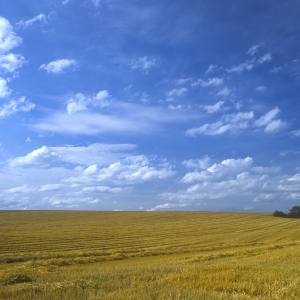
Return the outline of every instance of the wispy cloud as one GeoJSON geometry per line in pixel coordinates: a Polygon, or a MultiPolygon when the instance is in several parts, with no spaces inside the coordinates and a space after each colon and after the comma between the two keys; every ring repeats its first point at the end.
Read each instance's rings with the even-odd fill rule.
{"type": "Polygon", "coordinates": [[[258,63],[263,64],[261,63],[267,62],[272,60],[272,57],[270,53],[268,53],[266,54],[259,59],[258,62],[258,63]]]}
{"type": "Polygon", "coordinates": [[[27,101],[25,97],[22,97],[17,100],[11,100],[10,102],[3,104],[5,105],[0,106],[0,118],[8,117],[9,116],[18,112],[28,112],[35,108],[35,104],[31,103],[32,102],[27,101]]]}
{"type": "Polygon", "coordinates": [[[283,128],[287,126],[287,123],[282,121],[279,119],[275,119],[278,114],[280,111],[281,110],[277,107],[268,112],[257,120],[255,121],[254,125],[257,127],[265,127],[264,130],[265,132],[269,133],[276,132],[283,128]]]}
{"type": "Polygon", "coordinates": [[[217,96],[227,96],[231,94],[231,90],[227,87],[225,87],[217,93],[217,96]]]}
{"type": "Polygon", "coordinates": [[[65,69],[69,68],[70,67],[75,66],[79,63],[75,60],[71,59],[60,59],[51,62],[47,64],[42,64],[40,67],[40,69],[44,69],[45,70],[49,73],[59,74],[63,73],[65,69]]]}
{"type": "Polygon", "coordinates": [[[240,73],[246,70],[248,71],[252,70],[254,66],[253,62],[244,62],[246,63],[242,63],[236,66],[234,66],[230,68],[227,69],[227,72],[232,73],[240,73]]]}
{"type": "Polygon", "coordinates": [[[248,128],[248,121],[254,118],[254,114],[251,110],[251,112],[242,112],[231,114],[227,114],[222,117],[220,121],[213,123],[209,124],[205,124],[199,127],[192,128],[186,131],[186,135],[196,137],[194,136],[201,135],[219,135],[229,131],[233,132],[248,128]]]}
{"type": "Polygon", "coordinates": [[[168,100],[172,100],[174,96],[180,97],[184,95],[187,91],[187,88],[177,88],[179,89],[174,89],[166,93],[166,95],[168,99],[168,100]]]}
{"type": "Polygon", "coordinates": [[[36,17],[29,19],[25,21],[22,20],[16,24],[22,26],[27,27],[32,26],[34,23],[39,22],[47,22],[47,18],[46,15],[42,14],[37,15],[36,17]]]}
{"type": "Polygon", "coordinates": [[[197,118],[197,114],[182,111],[170,110],[167,108],[145,106],[115,101],[110,104],[110,109],[106,111],[102,111],[102,107],[97,107],[96,105],[90,106],[91,111],[85,111],[86,103],[77,103],[78,106],[69,108],[69,113],[63,112],[55,112],[51,115],[39,121],[31,127],[40,131],[57,132],[67,134],[76,134],[93,135],[101,133],[130,134],[142,133],[149,134],[160,129],[163,124],[183,122],[197,118]],[[84,105],[81,107],[78,105],[84,105]]]}
{"type": "Polygon", "coordinates": [[[217,69],[217,65],[210,64],[208,68],[205,73],[206,74],[212,73],[216,71],[217,69]]]}
{"type": "Polygon", "coordinates": [[[251,54],[249,55],[254,56],[257,52],[259,48],[261,45],[262,44],[256,44],[258,45],[254,45],[250,47],[247,53],[247,54],[251,54]]]}
{"type": "Polygon", "coordinates": [[[100,5],[101,1],[102,0],[91,0],[92,2],[95,6],[96,7],[98,7],[100,5]]]}
{"type": "Polygon", "coordinates": [[[266,87],[263,85],[258,86],[255,90],[258,91],[260,91],[261,92],[266,90],[266,87]]]}
{"type": "Polygon", "coordinates": [[[147,71],[152,68],[158,65],[160,59],[151,57],[144,56],[139,58],[138,59],[131,62],[130,66],[134,69],[141,69],[147,71]]]}
{"type": "Polygon", "coordinates": [[[200,79],[192,83],[192,86],[202,85],[200,86],[204,87],[215,86],[219,86],[223,84],[223,78],[215,77],[213,78],[209,78],[209,79],[205,81],[205,80],[200,79]]]}
{"type": "Polygon", "coordinates": [[[220,101],[218,102],[213,105],[204,105],[203,108],[204,109],[209,113],[211,114],[216,112],[220,111],[222,106],[223,106],[224,102],[225,101],[220,101]]]}

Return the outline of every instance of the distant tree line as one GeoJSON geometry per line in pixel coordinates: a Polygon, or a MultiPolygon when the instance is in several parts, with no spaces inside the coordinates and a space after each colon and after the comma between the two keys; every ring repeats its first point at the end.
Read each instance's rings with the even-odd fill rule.
{"type": "Polygon", "coordinates": [[[285,214],[285,213],[281,211],[277,211],[277,209],[273,214],[273,216],[277,217],[292,218],[300,218],[300,206],[293,206],[289,213],[285,214]]]}

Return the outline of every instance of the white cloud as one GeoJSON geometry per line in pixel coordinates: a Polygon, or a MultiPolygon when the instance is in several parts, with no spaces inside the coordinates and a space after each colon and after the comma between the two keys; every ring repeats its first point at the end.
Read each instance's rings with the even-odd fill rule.
{"type": "Polygon", "coordinates": [[[265,125],[265,132],[270,133],[279,131],[281,129],[285,128],[287,125],[287,123],[282,121],[279,119],[274,119],[280,111],[281,110],[277,107],[268,112],[257,120],[255,121],[254,125],[257,127],[264,127],[265,125]]]}
{"type": "Polygon", "coordinates": [[[60,160],[59,156],[56,152],[52,151],[47,147],[46,146],[42,146],[42,147],[38,149],[33,151],[25,156],[16,158],[11,160],[10,163],[11,166],[18,166],[32,164],[47,164],[60,160]]]}
{"type": "Polygon", "coordinates": [[[77,94],[72,98],[67,101],[67,105],[66,109],[68,114],[71,115],[77,112],[84,111],[88,110],[88,105],[94,106],[98,106],[102,108],[108,106],[109,106],[109,104],[107,100],[109,98],[109,94],[107,90],[103,90],[98,92],[95,96],[87,96],[80,93],[77,94]]]}
{"type": "Polygon", "coordinates": [[[61,189],[62,185],[63,184],[48,184],[44,185],[40,188],[37,190],[42,192],[45,191],[57,191],[61,189]]]}
{"type": "Polygon", "coordinates": [[[4,193],[12,194],[17,193],[29,193],[35,191],[35,189],[31,187],[26,186],[28,185],[24,185],[22,186],[21,186],[9,189],[4,191],[4,193]]]}
{"type": "Polygon", "coordinates": [[[167,95],[168,99],[172,99],[172,97],[177,96],[179,97],[184,95],[187,91],[187,88],[180,88],[178,89],[174,89],[166,93],[166,97],[167,95]]]}
{"type": "Polygon", "coordinates": [[[82,193],[99,193],[97,192],[106,193],[118,193],[123,191],[123,188],[117,187],[118,188],[113,188],[106,186],[95,186],[91,187],[86,187],[82,189],[82,193]]]}
{"type": "Polygon", "coordinates": [[[199,172],[197,171],[188,173],[180,180],[184,183],[191,183],[197,181],[221,181],[228,180],[234,178],[239,174],[250,168],[251,164],[252,166],[253,159],[249,157],[244,158],[246,159],[228,159],[224,160],[221,164],[215,164],[208,168],[204,171],[199,172]]]}
{"type": "Polygon", "coordinates": [[[199,127],[193,128],[192,128],[186,131],[186,135],[191,136],[195,136],[200,134],[209,135],[219,135],[224,133],[228,131],[236,131],[242,129],[244,129],[248,127],[248,120],[254,119],[253,118],[255,113],[251,112],[238,112],[240,113],[228,114],[224,115],[220,121],[213,123],[209,124],[205,124],[199,127]]]}
{"type": "Polygon", "coordinates": [[[251,54],[249,55],[254,56],[258,50],[258,48],[262,45],[260,44],[256,44],[258,45],[254,45],[250,47],[247,53],[247,54],[251,54]]]}
{"type": "Polygon", "coordinates": [[[169,167],[165,167],[158,169],[152,166],[149,166],[149,162],[147,158],[143,155],[138,155],[136,156],[129,156],[122,160],[112,163],[107,167],[100,168],[95,164],[90,166],[82,172],[80,176],[76,177],[72,177],[66,180],[66,182],[78,183],[89,182],[104,182],[116,184],[121,185],[128,185],[141,183],[146,181],[161,180],[167,179],[175,175],[175,171],[174,171],[169,167]]]}
{"type": "Polygon", "coordinates": [[[217,70],[217,66],[215,65],[210,64],[208,68],[205,73],[206,74],[212,73],[217,70]]]}
{"type": "Polygon", "coordinates": [[[98,7],[100,5],[101,1],[102,0],[91,0],[92,2],[95,6],[96,7],[98,7]]]}
{"type": "Polygon", "coordinates": [[[277,115],[280,111],[281,110],[277,107],[271,110],[261,117],[255,122],[255,125],[259,127],[261,126],[265,126],[269,124],[277,115]]]}
{"type": "Polygon", "coordinates": [[[46,15],[42,14],[40,14],[35,17],[31,19],[29,19],[25,21],[23,21],[23,20],[17,23],[17,25],[19,25],[27,27],[32,25],[33,23],[38,22],[46,22],[47,20],[47,19],[46,15]]]}
{"type": "Polygon", "coordinates": [[[202,107],[207,111],[207,112],[211,114],[216,112],[220,111],[222,106],[223,106],[224,102],[225,101],[220,101],[218,102],[213,105],[206,105],[202,107]]]}
{"type": "Polygon", "coordinates": [[[300,137],[300,129],[298,130],[296,130],[292,131],[292,134],[297,137],[300,137]]]}
{"type": "Polygon", "coordinates": [[[9,21],[2,17],[0,17],[0,53],[4,53],[19,45],[22,41],[22,39],[20,37],[16,36],[14,32],[13,33],[13,28],[9,22],[9,21]]]}
{"type": "MultiPolygon", "coordinates": [[[[25,156],[18,157],[9,161],[10,165],[19,166],[33,164],[49,164],[53,162],[65,162],[69,164],[88,166],[90,167],[85,170],[92,173],[92,170],[97,168],[96,165],[108,165],[119,159],[124,158],[128,156],[128,152],[136,148],[136,145],[130,144],[92,144],[87,146],[75,147],[76,146],[53,147],[42,146],[42,147],[33,151],[25,156]]],[[[82,170],[80,167],[79,169],[80,173],[82,170]]]]}
{"type": "Polygon", "coordinates": [[[5,79],[0,77],[0,98],[4,98],[5,97],[11,93],[10,89],[7,86],[7,81],[5,79]]]}
{"type": "Polygon", "coordinates": [[[51,62],[47,64],[42,64],[40,67],[40,69],[45,69],[48,73],[61,74],[67,68],[78,65],[77,64],[77,61],[72,59],[60,59],[51,62]]]}
{"type": "Polygon", "coordinates": [[[201,159],[193,159],[185,160],[181,163],[184,165],[189,168],[194,168],[207,169],[207,166],[208,168],[210,162],[210,158],[207,156],[206,156],[201,159]]]}
{"type": "Polygon", "coordinates": [[[149,211],[156,211],[164,209],[168,209],[179,208],[187,207],[189,205],[186,203],[177,203],[179,204],[173,203],[167,203],[159,205],[158,205],[148,210],[149,211]]]}
{"type": "MultiPolygon", "coordinates": [[[[38,121],[38,123],[32,126],[34,129],[38,130],[71,134],[78,134],[93,135],[108,132],[112,132],[121,134],[128,133],[148,133],[161,129],[161,124],[174,123],[178,123],[197,118],[197,114],[180,110],[171,110],[167,108],[146,106],[139,105],[131,103],[127,103],[114,101],[110,105],[109,111],[101,112],[79,112],[75,114],[69,114],[61,112],[57,112],[42,120],[38,121]]],[[[95,104],[93,108],[97,108],[95,104]]]]}
{"type": "Polygon", "coordinates": [[[267,88],[263,85],[259,86],[254,90],[259,91],[265,91],[266,89],[267,88]]]}
{"type": "Polygon", "coordinates": [[[281,67],[273,67],[269,72],[270,74],[275,73],[276,74],[284,69],[281,67]]]}
{"type": "Polygon", "coordinates": [[[271,61],[272,59],[272,57],[270,53],[268,53],[266,54],[259,59],[258,62],[261,64],[265,62],[271,61]]]}
{"type": "MultiPolygon", "coordinates": [[[[31,110],[35,108],[35,104],[32,103],[27,101],[25,97],[21,97],[20,99],[16,100],[12,100],[8,103],[6,103],[2,106],[0,106],[0,118],[3,118],[11,115],[17,112],[28,112],[31,110]]],[[[1,80],[0,83],[1,85],[1,80]]]]}
{"type": "Polygon", "coordinates": [[[198,80],[192,83],[192,86],[196,86],[200,84],[203,87],[215,86],[219,86],[222,85],[224,80],[223,79],[218,77],[213,77],[215,78],[209,78],[209,79],[205,81],[201,79],[198,80]]]}
{"type": "Polygon", "coordinates": [[[75,99],[72,98],[68,101],[66,109],[67,109],[67,113],[70,115],[75,113],[78,112],[87,110],[86,104],[87,106],[87,101],[83,94],[77,94],[76,96],[75,94],[75,99]]]}
{"type": "Polygon", "coordinates": [[[109,96],[109,94],[107,90],[103,90],[99,91],[95,97],[95,99],[99,101],[103,101],[107,99],[109,96]]]}
{"type": "Polygon", "coordinates": [[[19,54],[15,54],[9,53],[10,54],[0,56],[0,69],[1,71],[13,73],[14,71],[22,66],[25,61],[24,57],[23,56],[19,54]]]}
{"type": "Polygon", "coordinates": [[[232,73],[232,72],[239,73],[240,73],[246,70],[248,71],[252,70],[252,69],[254,66],[252,62],[245,62],[247,63],[243,63],[239,65],[231,67],[232,68],[227,69],[227,72],[232,73]]]}
{"type": "Polygon", "coordinates": [[[275,119],[277,120],[272,120],[265,128],[265,132],[269,133],[276,132],[282,129],[286,128],[287,124],[287,123],[280,120],[281,119],[275,119]]]}
{"type": "Polygon", "coordinates": [[[130,65],[133,69],[142,69],[146,71],[147,71],[151,68],[157,66],[159,61],[157,58],[150,58],[146,56],[143,56],[132,62],[130,65]]]}
{"type": "Polygon", "coordinates": [[[177,79],[175,82],[176,85],[182,85],[188,82],[193,80],[190,76],[189,78],[185,78],[177,79]]]}
{"type": "Polygon", "coordinates": [[[217,96],[226,96],[230,95],[231,91],[228,87],[225,87],[217,93],[217,96]]]}

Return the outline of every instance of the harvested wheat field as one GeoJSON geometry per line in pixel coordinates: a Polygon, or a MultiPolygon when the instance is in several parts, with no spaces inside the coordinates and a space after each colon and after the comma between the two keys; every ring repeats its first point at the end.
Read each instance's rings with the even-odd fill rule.
{"type": "Polygon", "coordinates": [[[101,212],[79,211],[1,211],[0,216],[0,299],[54,299],[81,299],[139,299],[300,299],[300,219],[275,218],[268,213],[156,212],[101,212]]]}

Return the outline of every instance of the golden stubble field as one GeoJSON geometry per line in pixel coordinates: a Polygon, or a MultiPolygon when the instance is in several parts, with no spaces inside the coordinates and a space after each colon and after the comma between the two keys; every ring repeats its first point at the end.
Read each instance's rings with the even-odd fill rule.
{"type": "Polygon", "coordinates": [[[163,299],[300,299],[300,219],[287,219],[274,217],[269,213],[155,212],[102,212],[80,211],[0,211],[0,299],[48,299],[66,299],[79,300],[90,299],[135,300],[163,299]]]}

